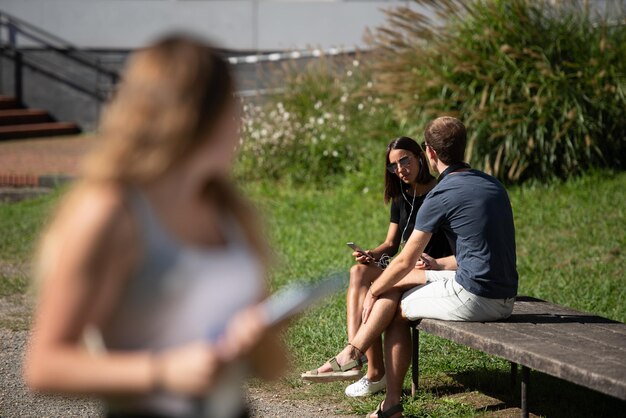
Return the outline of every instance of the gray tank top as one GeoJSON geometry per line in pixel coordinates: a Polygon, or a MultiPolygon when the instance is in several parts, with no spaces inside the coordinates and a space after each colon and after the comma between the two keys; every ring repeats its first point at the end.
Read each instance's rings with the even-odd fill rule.
{"type": "MultiPolygon", "coordinates": [[[[263,269],[258,259],[248,246],[240,228],[231,217],[222,224],[227,243],[224,247],[208,248],[194,247],[181,242],[165,229],[150,204],[139,190],[133,190],[129,194],[132,209],[139,227],[142,250],[139,264],[135,274],[129,279],[110,320],[102,330],[103,341],[109,350],[152,350],[156,352],[199,340],[214,341],[223,333],[227,323],[236,312],[258,301],[263,291],[263,269]]],[[[111,410],[117,412],[141,411],[158,413],[173,417],[230,416],[229,407],[234,415],[242,407],[240,389],[243,377],[243,366],[225,375],[223,384],[213,392],[220,391],[220,403],[211,400],[211,393],[204,402],[170,394],[158,394],[111,400],[109,404],[111,410]],[[235,405],[227,407],[227,399],[235,405]],[[219,414],[215,408],[225,410],[219,414]]]]}

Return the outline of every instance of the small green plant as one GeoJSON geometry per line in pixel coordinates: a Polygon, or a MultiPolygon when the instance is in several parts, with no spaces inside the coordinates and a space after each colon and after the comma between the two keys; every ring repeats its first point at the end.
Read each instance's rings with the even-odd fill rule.
{"type": "Polygon", "coordinates": [[[362,86],[368,86],[370,75],[363,67],[359,55],[341,60],[321,59],[311,62],[303,69],[292,65],[284,69],[285,88],[279,93],[273,95],[262,105],[244,104],[241,152],[237,172],[240,177],[248,179],[272,179],[298,183],[328,184],[340,181],[343,175],[378,168],[382,176],[384,151],[387,143],[398,130],[390,116],[389,107],[371,95],[363,94],[362,86]]]}
{"type": "Polygon", "coordinates": [[[618,24],[610,25],[603,21],[594,21],[590,13],[568,4],[559,7],[550,2],[534,0],[478,0],[470,2],[459,0],[415,0],[438,16],[436,21],[408,7],[389,10],[386,24],[372,35],[372,43],[380,57],[372,60],[373,90],[393,107],[397,120],[423,127],[428,120],[445,113],[459,117],[468,125],[468,145],[466,158],[475,166],[508,181],[565,177],[595,166],[623,169],[626,165],[624,142],[626,127],[626,15],[612,16],[618,24]]]}

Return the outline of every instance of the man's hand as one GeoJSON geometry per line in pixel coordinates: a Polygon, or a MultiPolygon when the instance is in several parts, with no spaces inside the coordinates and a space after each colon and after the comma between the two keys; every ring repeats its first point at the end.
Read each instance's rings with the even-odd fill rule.
{"type": "Polygon", "coordinates": [[[441,267],[435,258],[432,257],[425,253],[423,253],[420,257],[415,266],[415,268],[422,270],[440,270],[441,267]]]}

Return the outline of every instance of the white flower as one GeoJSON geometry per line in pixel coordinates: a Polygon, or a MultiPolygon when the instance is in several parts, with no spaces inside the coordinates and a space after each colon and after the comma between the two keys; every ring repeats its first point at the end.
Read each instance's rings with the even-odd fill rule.
{"type": "Polygon", "coordinates": [[[357,60],[353,60],[353,63],[352,63],[354,67],[358,67],[359,65],[359,61],[357,60]]]}
{"type": "Polygon", "coordinates": [[[363,194],[367,194],[369,192],[369,188],[368,187],[364,187],[362,191],[363,194]]]}
{"type": "Polygon", "coordinates": [[[367,88],[372,88],[373,84],[370,80],[367,84],[367,88]]]}
{"type": "Polygon", "coordinates": [[[324,156],[328,156],[328,151],[326,150],[324,150],[323,153],[324,156]]]}
{"type": "Polygon", "coordinates": [[[363,110],[364,106],[362,103],[359,103],[358,105],[358,109],[359,111],[363,110]]]}
{"type": "Polygon", "coordinates": [[[323,125],[324,123],[324,118],[321,117],[317,119],[317,123],[320,125],[323,125]]]}
{"type": "Polygon", "coordinates": [[[343,114],[339,114],[338,119],[340,121],[344,121],[345,118],[343,114]]]}
{"type": "Polygon", "coordinates": [[[336,158],[337,156],[338,158],[339,153],[335,150],[332,151],[332,156],[336,158]]]}
{"type": "Polygon", "coordinates": [[[314,106],[315,109],[318,110],[322,107],[322,103],[321,101],[317,101],[314,106]]]}
{"type": "Polygon", "coordinates": [[[351,77],[353,74],[354,73],[350,70],[348,70],[346,74],[348,77],[351,77]]]}
{"type": "Polygon", "coordinates": [[[346,102],[348,98],[349,97],[345,94],[343,95],[342,95],[340,99],[341,103],[346,103],[346,102]]]}

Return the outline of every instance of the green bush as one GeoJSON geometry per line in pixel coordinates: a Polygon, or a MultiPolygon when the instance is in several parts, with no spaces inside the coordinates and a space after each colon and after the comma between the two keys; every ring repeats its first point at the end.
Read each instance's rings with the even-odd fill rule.
{"type": "Polygon", "coordinates": [[[284,91],[270,97],[262,104],[247,104],[244,109],[242,150],[237,170],[239,177],[248,180],[265,178],[295,183],[331,184],[345,180],[364,188],[383,176],[381,161],[387,141],[396,136],[407,135],[419,139],[426,123],[438,115],[449,114],[460,117],[468,127],[467,159],[474,166],[509,182],[570,176],[592,167],[625,168],[624,133],[626,129],[626,26],[595,23],[589,15],[573,7],[560,7],[538,0],[477,0],[471,3],[460,0],[415,0],[438,15],[437,23],[408,7],[389,10],[387,23],[372,35],[373,52],[342,60],[317,59],[304,68],[293,65],[284,70],[284,91]]]}
{"type": "Polygon", "coordinates": [[[359,55],[337,61],[323,58],[313,61],[303,69],[293,66],[284,70],[284,90],[268,98],[264,104],[246,104],[244,108],[241,150],[237,171],[239,177],[247,179],[271,179],[300,184],[306,183],[329,184],[341,181],[347,173],[352,173],[351,179],[362,179],[361,185],[367,185],[370,170],[376,170],[382,179],[384,167],[381,161],[384,155],[386,144],[399,130],[391,117],[389,107],[371,95],[363,94],[363,87],[368,85],[370,74],[364,69],[359,55]]]}
{"type": "Polygon", "coordinates": [[[457,116],[468,125],[467,159],[475,166],[508,181],[565,177],[591,167],[607,166],[621,170],[626,166],[624,140],[626,129],[626,27],[623,14],[614,19],[623,23],[611,26],[604,22],[594,23],[589,14],[570,6],[556,7],[550,3],[536,0],[482,1],[449,0],[435,1],[416,1],[439,16],[438,23],[408,7],[388,11],[387,23],[373,34],[372,42],[380,57],[371,61],[374,78],[373,91],[393,107],[396,118],[417,129],[436,116],[446,114],[457,116]]]}

